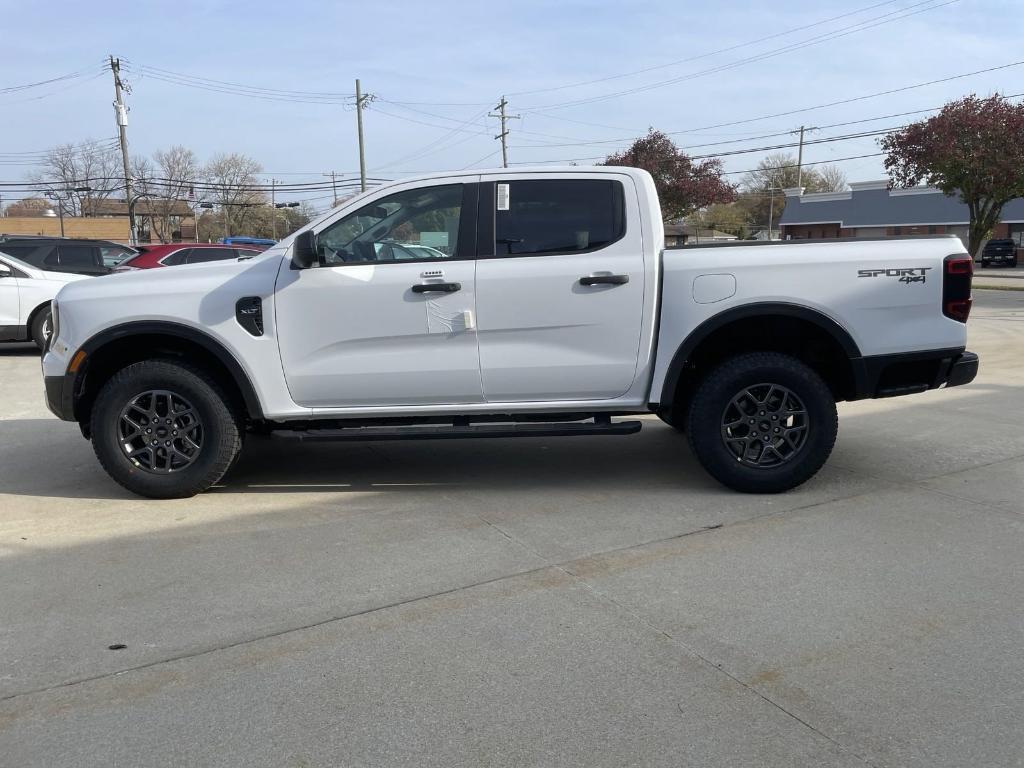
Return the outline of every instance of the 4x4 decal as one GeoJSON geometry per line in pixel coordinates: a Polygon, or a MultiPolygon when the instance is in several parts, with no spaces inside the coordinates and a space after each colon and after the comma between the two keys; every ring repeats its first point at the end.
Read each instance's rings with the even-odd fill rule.
{"type": "Polygon", "coordinates": [[[922,283],[926,282],[926,272],[933,268],[929,267],[916,267],[914,268],[888,268],[866,269],[858,270],[858,277],[896,277],[899,283],[909,284],[918,282],[922,283]]]}

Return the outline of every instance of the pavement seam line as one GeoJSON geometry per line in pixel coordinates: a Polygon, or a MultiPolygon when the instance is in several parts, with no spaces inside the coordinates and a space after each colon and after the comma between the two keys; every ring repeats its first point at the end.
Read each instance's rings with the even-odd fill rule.
{"type": "MultiPolygon", "coordinates": [[[[661,538],[610,549],[557,562],[550,562],[541,555],[534,553],[545,563],[538,567],[499,576],[465,585],[461,585],[429,594],[416,596],[346,614],[333,616],[295,627],[290,627],[214,646],[177,654],[142,664],[100,674],[69,680],[43,687],[0,696],[0,703],[31,695],[35,695],[151,668],[164,664],[203,656],[253,643],[271,639],[394,608],[512,579],[539,573],[550,568],[563,571],[575,579],[579,578],[565,568],[578,561],[638,549],[692,536],[735,527],[790,513],[805,511],[826,504],[854,499],[872,493],[875,489],[846,496],[822,500],[784,510],[777,510],[730,523],[706,526],[661,538]]],[[[511,540],[530,550],[497,526],[481,517],[489,525],[511,540]]]]}

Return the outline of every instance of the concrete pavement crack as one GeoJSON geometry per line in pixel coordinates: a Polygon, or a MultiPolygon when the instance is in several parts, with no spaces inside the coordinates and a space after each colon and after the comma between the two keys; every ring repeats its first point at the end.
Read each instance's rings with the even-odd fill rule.
{"type": "Polygon", "coordinates": [[[338,622],[512,579],[539,573],[552,568],[562,571],[574,579],[581,579],[568,569],[573,563],[586,559],[605,556],[664,543],[700,534],[714,533],[777,516],[801,512],[820,506],[864,496],[874,491],[866,491],[850,495],[831,498],[783,510],[776,510],[727,524],[715,524],[656,539],[601,551],[553,563],[481,515],[475,515],[505,538],[521,547],[543,562],[539,566],[423,595],[415,596],[345,614],[335,615],[297,626],[289,627],[243,638],[229,642],[171,655],[161,659],[100,674],[80,677],[46,686],[12,693],[0,696],[0,702],[4,702],[148,669],[168,663],[206,656],[217,652],[316,628],[338,622]]]}

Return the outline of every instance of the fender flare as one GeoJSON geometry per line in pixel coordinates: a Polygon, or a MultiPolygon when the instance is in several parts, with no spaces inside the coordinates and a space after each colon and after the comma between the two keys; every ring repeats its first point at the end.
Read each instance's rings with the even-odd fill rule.
{"type": "Polygon", "coordinates": [[[810,322],[825,332],[839,344],[852,366],[855,388],[859,392],[863,390],[866,379],[861,352],[851,335],[836,321],[819,311],[802,305],[782,302],[763,302],[743,305],[726,310],[707,319],[695,328],[679,345],[670,363],[662,386],[659,411],[670,408],[686,363],[697,347],[714,332],[736,321],[761,316],[791,317],[810,322]]]}
{"type": "MultiPolygon", "coordinates": [[[[207,333],[191,326],[169,321],[134,321],[106,328],[88,339],[78,349],[86,353],[86,362],[98,350],[115,340],[146,334],[159,334],[181,338],[199,345],[217,359],[226,369],[241,393],[248,416],[255,420],[263,419],[262,407],[250,378],[235,356],[219,341],[207,333]]],[[[69,391],[78,392],[77,387],[72,387],[69,391]]]]}

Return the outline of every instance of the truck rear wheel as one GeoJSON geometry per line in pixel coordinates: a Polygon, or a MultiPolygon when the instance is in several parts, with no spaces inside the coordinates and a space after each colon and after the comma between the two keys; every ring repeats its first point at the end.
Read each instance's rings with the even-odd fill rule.
{"type": "Polygon", "coordinates": [[[92,410],[91,431],[94,450],[102,466],[113,479],[129,490],[148,498],[185,498],[202,492],[220,480],[232,466],[241,449],[242,431],[226,397],[214,380],[199,369],[184,363],[165,360],[147,360],[130,365],[113,375],[102,388],[92,410]]]}
{"type": "Polygon", "coordinates": [[[776,493],[792,489],[812,477],[828,458],[836,440],[838,423],[835,401],[829,388],[816,372],[795,358],[783,354],[766,352],[740,355],[725,362],[715,369],[699,384],[690,405],[687,431],[692,449],[702,466],[719,482],[737,491],[753,493],[776,493]]]}

